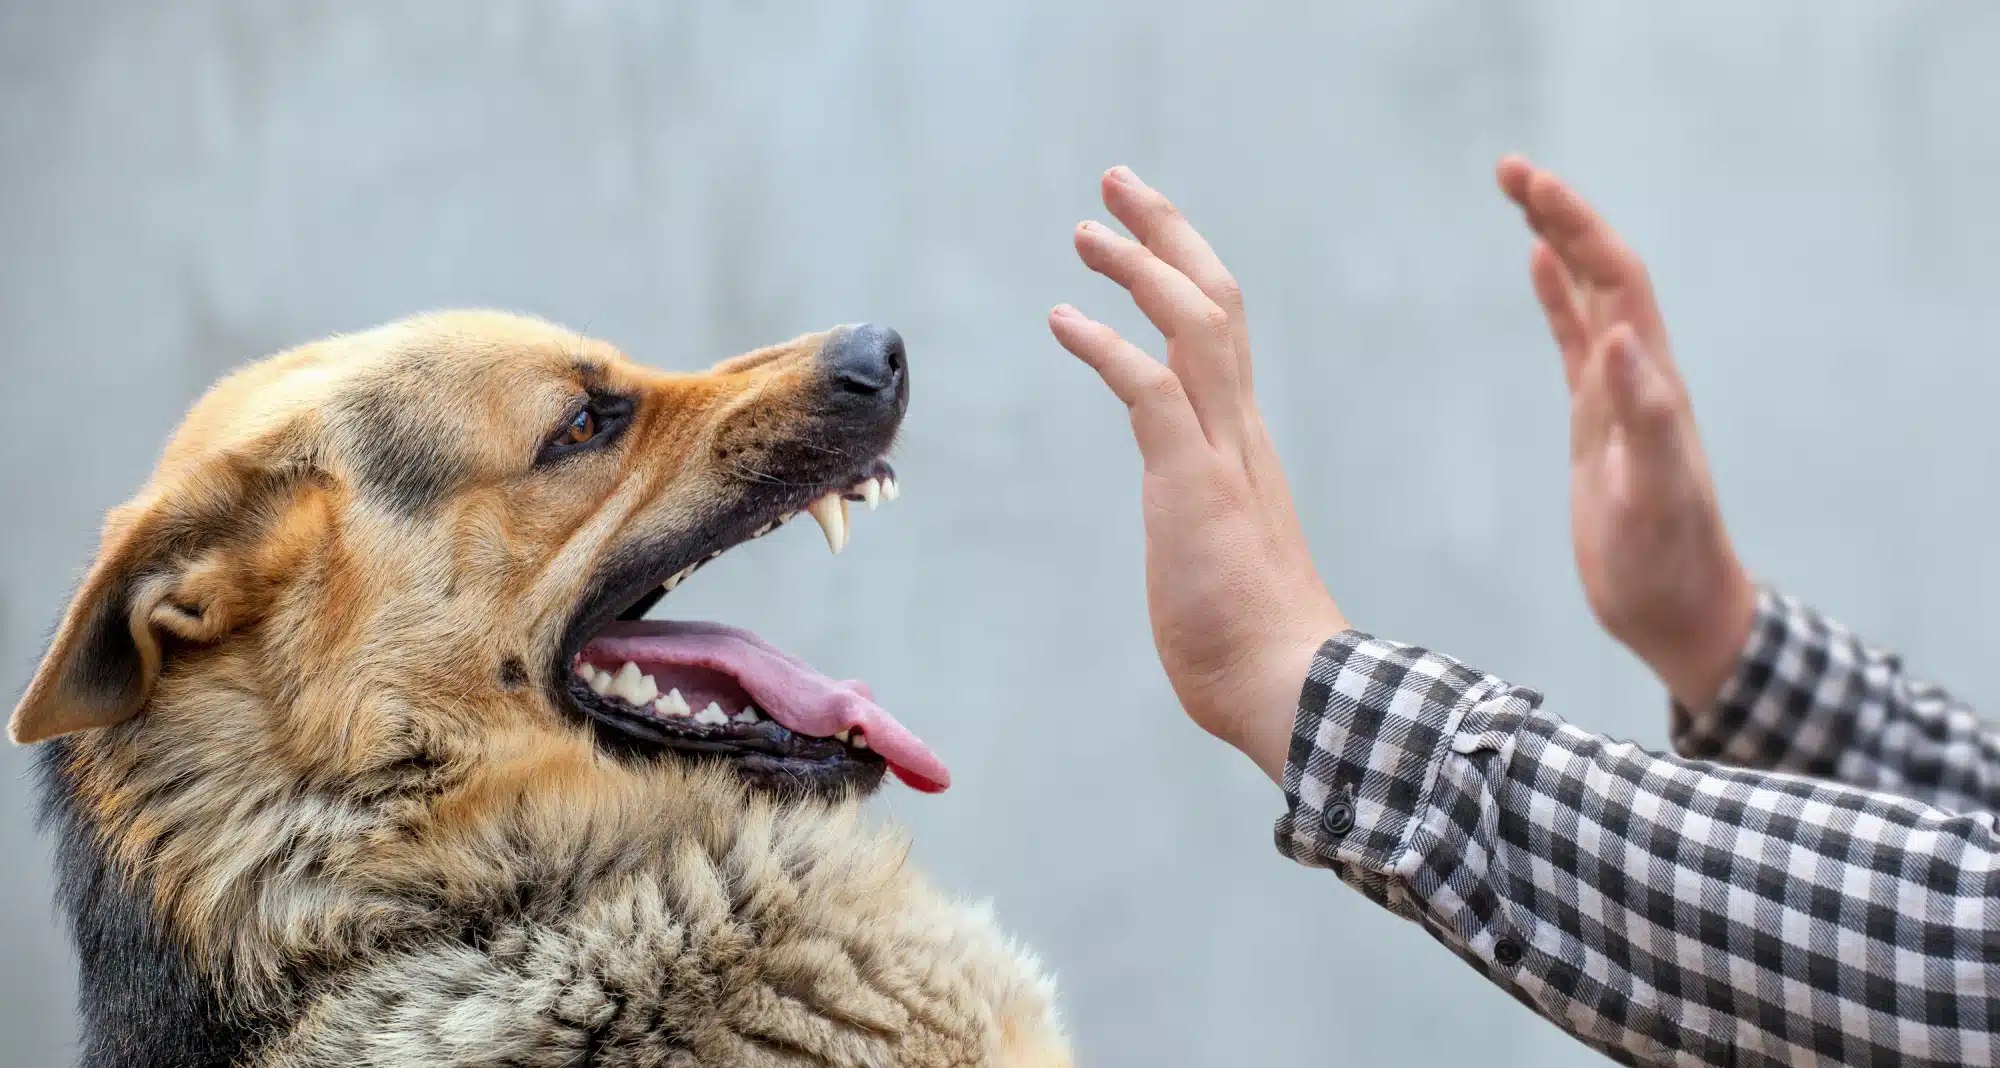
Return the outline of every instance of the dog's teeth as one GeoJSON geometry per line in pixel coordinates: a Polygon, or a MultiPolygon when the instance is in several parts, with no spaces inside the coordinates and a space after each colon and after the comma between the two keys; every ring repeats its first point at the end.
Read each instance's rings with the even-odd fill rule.
{"type": "Polygon", "coordinates": [[[742,724],[753,724],[759,721],[761,717],[754,705],[747,705],[732,718],[732,722],[742,724]]]}
{"type": "Polygon", "coordinates": [[[687,575],[687,571],[683,571],[670,577],[663,583],[663,588],[670,593],[687,575]]]}
{"type": "Polygon", "coordinates": [[[851,733],[851,730],[843,730],[834,734],[833,738],[843,743],[849,742],[851,733]]]}
{"type": "Polygon", "coordinates": [[[626,661],[610,682],[608,688],[610,695],[627,701],[632,704],[642,706],[650,702],[657,694],[657,689],[651,677],[643,674],[634,662],[626,661]]]}
{"type": "Polygon", "coordinates": [[[865,750],[869,748],[867,740],[864,733],[857,729],[853,733],[849,744],[855,748],[865,750]]]}
{"type": "Polygon", "coordinates": [[[691,710],[688,703],[677,688],[670,690],[667,695],[659,698],[654,702],[654,709],[660,714],[673,717],[685,718],[691,715],[691,710]]]}
{"type": "Polygon", "coordinates": [[[892,477],[883,477],[881,481],[881,492],[884,499],[890,501],[894,501],[900,498],[900,490],[899,483],[892,477]]]}
{"type": "Polygon", "coordinates": [[[728,723],[728,718],[717,703],[712,701],[699,713],[695,715],[694,720],[697,724],[712,726],[719,726],[728,723]]]}
{"type": "Polygon", "coordinates": [[[838,494],[830,493],[821,496],[808,505],[807,510],[820,525],[831,551],[836,554],[841,552],[848,540],[847,518],[844,502],[838,494]]]}
{"type": "Polygon", "coordinates": [[[875,478],[870,478],[861,483],[861,494],[871,511],[879,506],[882,496],[882,489],[880,481],[875,478]]]}
{"type": "Polygon", "coordinates": [[[586,665],[586,669],[589,673],[586,677],[586,681],[594,692],[600,695],[607,693],[612,681],[612,677],[608,672],[586,665]]]}

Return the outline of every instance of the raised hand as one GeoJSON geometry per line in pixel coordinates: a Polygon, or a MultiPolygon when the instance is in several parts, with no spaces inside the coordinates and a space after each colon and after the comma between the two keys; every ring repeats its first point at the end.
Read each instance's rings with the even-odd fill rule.
{"type": "Polygon", "coordinates": [[[1673,360],[1668,338],[1644,265],[1603,219],[1563,180],[1515,156],[1500,162],[1497,181],[1538,237],[1531,259],[1531,279],[1559,349],[1571,399],[1571,513],[1574,550],[1589,604],[1604,627],[1651,667],[1681,704],[1698,711],[1709,705],[1735,665],[1754,622],[1756,587],[1738,560],[1724,526],[1687,393],[1673,360]]]}
{"type": "Polygon", "coordinates": [[[1104,204],[1137,241],[1095,222],[1079,225],[1074,242],[1083,263],[1124,287],[1166,340],[1166,364],[1065,304],[1051,312],[1050,327],[1061,344],[1097,372],[1128,409],[1145,466],[1142,487],[1149,611],[1160,660],[1185,710],[1199,725],[1251,756],[1275,781],[1282,778],[1297,700],[1315,649],[1348,625],[1314,569],[1279,463],[1253,398],[1250,350],[1240,291],[1212,249],[1167,199],[1124,168],[1115,168],[1101,181],[1104,204]]]}

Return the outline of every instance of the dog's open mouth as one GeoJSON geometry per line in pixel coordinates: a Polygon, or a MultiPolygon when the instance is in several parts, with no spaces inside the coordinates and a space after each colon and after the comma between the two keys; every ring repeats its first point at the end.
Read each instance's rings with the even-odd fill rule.
{"type": "Polygon", "coordinates": [[[693,572],[734,545],[763,536],[801,512],[813,516],[836,554],[848,543],[848,502],[873,506],[901,495],[893,471],[879,459],[843,488],[810,495],[794,491],[760,509],[737,537],[722,531],[684,567],[661,580],[656,578],[567,657],[566,696],[611,740],[626,748],[662,749],[734,760],[745,779],[770,788],[875,788],[886,768],[915,789],[935,793],[949,786],[949,772],[912,732],[876,704],[864,683],[831,679],[745,630],[707,622],[643,619],[646,611],[693,572]]]}

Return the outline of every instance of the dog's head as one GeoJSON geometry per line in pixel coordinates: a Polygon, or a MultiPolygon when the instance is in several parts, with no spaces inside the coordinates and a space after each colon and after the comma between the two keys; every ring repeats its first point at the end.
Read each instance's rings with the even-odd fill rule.
{"type": "Polygon", "coordinates": [[[335,774],[463,758],[479,748],[582,744],[625,760],[729,760],[753,785],[815,791],[873,789],[887,767],[921,790],[946,786],[944,767],[858,683],[833,681],[745,632],[715,624],[642,620],[652,605],[705,562],[804,511],[817,519],[836,553],[846,541],[847,502],[898,495],[884,458],[907,407],[908,373],[901,339],[877,326],[844,327],[754,351],[693,375],[642,368],[609,346],[530,318],[450,312],[322,341],[255,364],[222,381],[189,413],[142,492],[108,518],[100,551],[10,723],[23,744],[96,727],[143,732],[155,717],[246,760],[285,758],[335,774]]]}

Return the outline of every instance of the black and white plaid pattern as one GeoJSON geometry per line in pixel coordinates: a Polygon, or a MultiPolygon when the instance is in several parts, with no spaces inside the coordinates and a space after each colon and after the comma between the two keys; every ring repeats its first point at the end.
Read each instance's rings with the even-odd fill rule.
{"type": "MultiPolygon", "coordinates": [[[[1410,919],[1530,1007],[1618,1062],[1648,1065],[2000,1065],[2000,838],[1990,811],[1966,812],[1781,770],[1747,770],[1651,753],[1574,728],[1541,710],[1542,696],[1425,650],[1348,632],[1323,646],[1302,694],[1284,786],[1291,806],[1276,826],[1279,850],[1302,863],[1329,867],[1371,899],[1410,919]]],[[[1937,690],[1901,680],[1894,663],[1791,602],[1771,596],[1712,732],[1683,725],[1682,742],[1730,755],[1751,751],[1773,767],[1853,773],[1867,783],[1929,784],[1936,799],[1992,795],[1992,740],[1937,690]]]]}
{"type": "Polygon", "coordinates": [[[1982,723],[1972,710],[1935,685],[1907,677],[1897,657],[1867,645],[1847,630],[1794,599],[1768,590],[1761,593],[1755,628],[1735,676],[1727,682],[1712,713],[1698,717],[1679,707],[1673,709],[1673,744],[1682,755],[1746,767],[1798,773],[1911,797],[1951,811],[2000,811],[2000,731],[1982,723]]]}

